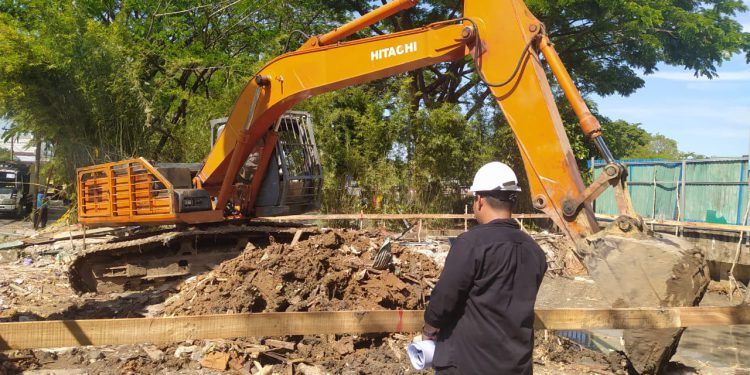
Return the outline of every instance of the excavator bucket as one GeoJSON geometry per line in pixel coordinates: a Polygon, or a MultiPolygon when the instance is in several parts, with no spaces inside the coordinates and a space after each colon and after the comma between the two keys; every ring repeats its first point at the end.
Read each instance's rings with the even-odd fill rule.
{"type": "MultiPolygon", "coordinates": [[[[708,284],[709,272],[706,262],[700,250],[687,241],[675,236],[651,232],[642,225],[642,221],[626,216],[621,216],[603,230],[589,237],[579,245],[579,251],[590,274],[609,304],[614,307],[636,307],[653,306],[664,307],[693,306],[700,302],[708,284]]],[[[635,370],[641,374],[659,374],[675,352],[684,328],[670,329],[642,329],[624,330],[625,351],[635,370]]]]}

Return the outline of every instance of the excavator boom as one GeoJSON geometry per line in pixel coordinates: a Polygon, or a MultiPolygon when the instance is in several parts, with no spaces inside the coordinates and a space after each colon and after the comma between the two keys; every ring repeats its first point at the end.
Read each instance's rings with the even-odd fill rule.
{"type": "MultiPolygon", "coordinates": [[[[464,59],[468,54],[474,58],[480,77],[490,88],[513,130],[529,176],[530,189],[535,207],[546,213],[572,238],[579,240],[599,230],[589,203],[594,197],[588,196],[579,172],[539,56],[542,51],[579,116],[585,132],[608,154],[600,136],[600,127],[587,108],[544,33],[544,27],[520,0],[491,1],[485,0],[465,0],[464,17],[402,32],[345,42],[341,39],[379,20],[416,4],[416,0],[399,0],[388,4],[327,34],[313,37],[297,50],[275,58],[260,70],[240,94],[217,141],[193,181],[193,187],[206,192],[212,202],[212,212],[192,212],[188,215],[163,208],[152,215],[145,209],[135,218],[116,217],[113,211],[103,211],[100,202],[96,211],[82,211],[81,222],[91,225],[114,223],[215,222],[227,218],[252,217],[278,136],[275,128],[282,114],[307,97],[349,86],[363,83],[439,63],[464,59]],[[237,175],[251,153],[259,153],[260,161],[250,183],[237,183],[237,175]]],[[[79,172],[79,188],[88,187],[79,196],[96,201],[96,179],[85,184],[85,176],[79,172]]],[[[161,181],[166,179],[156,173],[149,178],[161,181]]]]}
{"type": "MultiPolygon", "coordinates": [[[[283,55],[269,62],[245,88],[230,114],[227,129],[212,150],[197,178],[197,183],[219,198],[215,209],[222,209],[234,196],[234,176],[254,145],[266,136],[278,116],[304,98],[324,92],[385,77],[441,62],[457,60],[472,54],[486,83],[506,81],[504,85],[492,85],[492,90],[514,131],[528,171],[531,190],[538,208],[546,213],[573,238],[579,239],[596,232],[598,228],[589,205],[584,205],[575,220],[565,220],[562,211],[562,201],[581,201],[585,189],[568,141],[550,88],[536,49],[544,43],[546,51],[554,51],[542,32],[544,27],[528,10],[522,1],[466,1],[463,19],[432,24],[422,28],[349,42],[328,45],[393,11],[417,3],[413,1],[398,1],[388,5],[321,37],[313,37],[297,51],[283,55]]],[[[598,124],[580,99],[575,103],[585,117],[589,134],[599,135],[598,124]]],[[[580,97],[566,72],[559,77],[572,96],[580,97]]]]}

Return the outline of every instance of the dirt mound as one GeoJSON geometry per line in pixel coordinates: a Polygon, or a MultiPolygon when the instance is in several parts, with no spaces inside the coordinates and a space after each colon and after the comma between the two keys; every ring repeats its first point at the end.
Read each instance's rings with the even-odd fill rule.
{"type": "Polygon", "coordinates": [[[164,315],[187,315],[259,312],[325,311],[358,309],[413,309],[422,308],[434,282],[439,275],[439,271],[431,259],[423,255],[404,251],[396,244],[392,245],[393,262],[388,270],[376,270],[371,267],[373,256],[383,243],[383,238],[364,232],[344,230],[330,230],[293,245],[275,244],[259,249],[249,245],[239,257],[225,262],[209,273],[187,281],[180,286],[180,292],[165,302],[164,315]]]}
{"type": "MultiPolygon", "coordinates": [[[[239,257],[225,262],[209,273],[184,282],[179,288],[179,292],[165,302],[163,313],[167,315],[189,315],[258,312],[359,310],[378,309],[423,309],[440,272],[433,261],[427,256],[409,251],[395,243],[391,245],[392,262],[388,269],[378,270],[372,268],[374,257],[386,239],[378,233],[344,230],[328,230],[293,245],[276,243],[264,248],[255,248],[250,244],[239,257]]],[[[287,370],[298,362],[306,362],[320,367],[308,371],[323,373],[412,373],[404,348],[408,343],[407,336],[388,334],[366,335],[320,335],[284,337],[277,338],[292,345],[293,349],[264,350],[256,360],[264,366],[276,366],[275,370],[287,370]]],[[[259,344],[253,338],[239,340],[259,344]]]]}

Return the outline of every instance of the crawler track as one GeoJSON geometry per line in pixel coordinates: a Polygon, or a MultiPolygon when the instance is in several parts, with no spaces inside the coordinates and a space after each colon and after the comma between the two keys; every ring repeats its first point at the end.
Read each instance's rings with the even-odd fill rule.
{"type": "Polygon", "coordinates": [[[314,228],[287,224],[269,223],[245,224],[241,225],[229,224],[210,226],[193,227],[138,233],[110,242],[89,247],[85,253],[74,260],[70,266],[69,275],[70,284],[78,293],[93,292],[114,292],[144,289],[170,279],[182,278],[208,271],[223,261],[237,256],[250,244],[256,247],[265,246],[273,242],[290,243],[298,231],[300,239],[305,239],[311,234],[318,231],[314,228]]]}

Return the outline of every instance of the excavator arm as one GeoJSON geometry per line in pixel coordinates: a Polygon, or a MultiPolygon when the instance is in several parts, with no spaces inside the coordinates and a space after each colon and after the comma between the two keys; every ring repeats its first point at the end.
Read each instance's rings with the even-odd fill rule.
{"type": "Polygon", "coordinates": [[[634,216],[625,188],[623,168],[613,163],[607,170],[612,172],[598,181],[593,188],[584,186],[539,56],[541,52],[579,117],[584,131],[595,143],[609,162],[613,160],[602,139],[599,123],[591,114],[544,32],[544,25],[534,17],[521,0],[465,0],[464,18],[440,22],[412,30],[346,42],[340,40],[392,14],[416,5],[417,0],[396,0],[326,34],[312,37],[297,50],[275,58],[260,70],[241,92],[219,137],[190,186],[203,194],[183,193],[192,202],[210,202],[210,211],[182,212],[180,202],[169,201],[175,193],[169,181],[143,159],[79,169],[79,193],[80,221],[87,225],[190,223],[213,222],[234,218],[252,217],[279,138],[278,127],[283,114],[299,102],[314,95],[402,73],[426,66],[472,57],[482,80],[491,90],[514,133],[525,164],[534,206],[549,215],[568,236],[577,241],[599,231],[590,204],[608,186],[616,186],[622,213],[634,216]],[[237,175],[251,153],[260,153],[251,181],[237,183],[237,175]],[[135,186],[121,188],[128,180],[135,186]],[[165,188],[160,192],[148,184],[165,188]]]}
{"type": "MultiPolygon", "coordinates": [[[[418,29],[342,43],[336,43],[342,38],[396,11],[415,5],[417,1],[402,0],[391,3],[326,35],[313,37],[298,50],[279,57],[268,63],[245,88],[234,106],[225,129],[196,178],[196,184],[217,197],[216,210],[223,210],[235,194],[234,178],[251,151],[264,137],[274,137],[273,126],[282,113],[307,97],[336,89],[390,76],[437,63],[462,59],[468,54],[474,58],[482,79],[490,88],[513,130],[523,157],[535,206],[549,215],[571,238],[580,239],[599,230],[588,202],[584,197],[585,187],[582,181],[539,56],[541,50],[547,59],[556,63],[553,70],[585,126],[584,130],[605,150],[599,125],[587,108],[545,35],[542,23],[533,16],[522,1],[465,1],[464,18],[432,24],[418,29]],[[562,207],[567,204],[575,206],[573,215],[564,215],[562,207]]],[[[255,175],[249,201],[242,202],[252,208],[264,171],[259,167],[255,175]]],[[[262,155],[270,155],[275,142],[266,142],[262,155]]]]}

